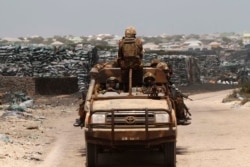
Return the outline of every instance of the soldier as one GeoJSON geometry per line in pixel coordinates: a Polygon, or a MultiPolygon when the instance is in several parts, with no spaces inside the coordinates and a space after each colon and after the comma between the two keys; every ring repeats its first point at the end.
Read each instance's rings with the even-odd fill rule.
{"type": "Polygon", "coordinates": [[[151,95],[155,95],[157,92],[158,91],[154,88],[156,88],[155,81],[156,80],[154,75],[150,72],[148,72],[144,74],[143,79],[144,87],[143,85],[142,91],[143,93],[148,94],[151,96],[151,95]]]}
{"type": "Polygon", "coordinates": [[[152,97],[158,97],[158,93],[161,93],[166,94],[166,89],[165,85],[157,85],[156,80],[156,76],[150,72],[146,72],[143,76],[143,83],[144,83],[142,88],[142,92],[145,94],[147,94],[152,97]]]}
{"type": "Polygon", "coordinates": [[[121,68],[122,79],[124,91],[128,91],[129,75],[129,70],[132,69],[132,82],[134,87],[137,83],[137,82],[143,80],[138,78],[142,78],[142,66],[143,50],[142,41],[138,38],[136,36],[136,29],[133,27],[129,27],[125,29],[125,36],[119,41],[118,56],[118,63],[121,68]]]}
{"type": "Polygon", "coordinates": [[[106,86],[107,90],[112,91],[119,89],[119,82],[117,78],[112,76],[108,78],[106,82],[106,86]]]}
{"type": "Polygon", "coordinates": [[[148,72],[144,74],[143,79],[144,84],[146,87],[150,87],[154,85],[155,83],[155,76],[150,72],[148,72]]]}
{"type": "Polygon", "coordinates": [[[185,103],[183,98],[187,98],[189,97],[180,92],[171,81],[172,73],[173,75],[172,67],[163,62],[159,62],[156,66],[156,68],[162,69],[165,73],[166,78],[168,82],[166,86],[167,87],[168,87],[170,94],[169,94],[174,103],[174,104],[176,108],[176,115],[178,123],[179,124],[184,125],[188,125],[192,123],[188,120],[190,119],[187,115],[187,114],[191,115],[185,103]]]}
{"type": "Polygon", "coordinates": [[[101,91],[99,91],[103,94],[107,92],[115,92],[120,93],[119,86],[119,80],[115,77],[112,76],[108,78],[106,82],[106,89],[101,91]]]}
{"type": "Polygon", "coordinates": [[[176,113],[178,124],[184,125],[188,125],[192,123],[189,120],[191,119],[188,115],[192,116],[191,115],[189,111],[189,110],[184,102],[184,98],[188,98],[188,96],[183,94],[178,88],[176,88],[174,84],[172,85],[170,85],[171,95],[172,95],[171,97],[173,100],[175,104],[176,109],[176,113]]]}
{"type": "Polygon", "coordinates": [[[142,41],[138,38],[136,36],[136,29],[133,27],[129,27],[125,29],[125,36],[119,41],[118,56],[118,61],[121,68],[129,69],[130,68],[137,68],[141,66],[141,61],[143,57],[143,50],[142,41]]]}
{"type": "Polygon", "coordinates": [[[160,61],[159,59],[152,59],[150,65],[152,68],[156,68],[157,64],[161,62],[160,61]]]}
{"type": "MultiPolygon", "coordinates": [[[[112,76],[108,78],[106,82],[106,87],[105,89],[103,88],[98,84],[97,83],[95,88],[96,93],[101,93],[103,94],[109,91],[113,91],[119,93],[120,93],[119,88],[119,82],[117,78],[112,76]]],[[[74,124],[72,125],[76,127],[82,126],[81,127],[85,126],[84,125],[85,118],[86,114],[84,110],[85,98],[86,97],[85,93],[83,93],[81,98],[79,100],[79,105],[78,112],[79,118],[77,119],[76,120],[74,124]]]]}
{"type": "Polygon", "coordinates": [[[86,114],[84,110],[85,98],[86,97],[85,93],[82,93],[82,96],[79,100],[79,105],[78,112],[79,118],[77,119],[76,120],[74,124],[72,125],[76,127],[82,126],[81,127],[85,126],[84,125],[85,118],[86,114]]]}

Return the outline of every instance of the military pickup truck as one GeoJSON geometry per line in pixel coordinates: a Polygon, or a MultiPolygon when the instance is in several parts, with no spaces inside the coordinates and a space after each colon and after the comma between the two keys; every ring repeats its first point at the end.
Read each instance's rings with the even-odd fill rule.
{"type": "Polygon", "coordinates": [[[86,152],[86,167],[92,167],[97,166],[98,162],[97,155],[103,152],[111,152],[113,153],[118,150],[122,150],[125,151],[131,148],[153,149],[161,152],[164,158],[164,166],[175,166],[176,162],[176,150],[177,124],[175,112],[170,99],[165,93],[164,86],[167,82],[164,72],[160,69],[148,67],[144,67],[141,70],[143,74],[150,72],[155,76],[154,92],[143,91],[144,84],[141,76],[134,77],[131,70],[129,73],[128,91],[123,89],[124,84],[123,81],[120,68],[115,68],[111,67],[99,69],[93,68],[90,73],[91,79],[85,101],[84,108],[86,115],[84,128],[87,154],[86,152]],[[108,77],[115,77],[118,81],[117,90],[105,90],[106,82],[108,77]]]}

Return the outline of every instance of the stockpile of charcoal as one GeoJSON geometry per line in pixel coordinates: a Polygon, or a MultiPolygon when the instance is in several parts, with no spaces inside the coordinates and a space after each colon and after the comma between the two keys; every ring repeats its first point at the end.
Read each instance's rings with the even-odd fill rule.
{"type": "Polygon", "coordinates": [[[181,55],[165,55],[161,56],[161,61],[166,62],[173,70],[173,74],[171,80],[174,84],[181,86],[185,86],[189,84],[190,82],[190,73],[189,75],[190,70],[188,64],[191,58],[192,58],[191,56],[181,55]]]}
{"type": "Polygon", "coordinates": [[[95,47],[88,45],[85,45],[72,48],[67,48],[62,46],[58,47],[50,46],[0,46],[0,75],[5,76],[35,77],[46,77],[50,78],[65,77],[78,77],[79,90],[84,88],[89,79],[88,73],[90,69],[98,60],[97,50],[95,47]]]}
{"type": "Polygon", "coordinates": [[[248,83],[250,80],[250,49],[243,49],[241,50],[231,50],[223,52],[220,54],[221,60],[221,68],[223,76],[221,77],[225,82],[229,82],[248,83]]]}
{"type": "Polygon", "coordinates": [[[98,52],[99,60],[98,58],[98,63],[102,64],[100,63],[113,62],[117,57],[118,53],[116,52],[107,51],[99,50],[98,52]]]}
{"type": "Polygon", "coordinates": [[[219,57],[216,55],[200,55],[195,57],[199,60],[200,77],[201,75],[202,82],[208,82],[210,80],[216,80],[216,78],[218,78],[221,72],[220,61],[219,57]]]}
{"type": "MultiPolygon", "coordinates": [[[[92,66],[97,63],[103,63],[113,61],[117,56],[117,51],[97,50],[97,48],[91,45],[79,45],[76,47],[54,46],[39,46],[31,45],[29,46],[0,46],[0,75],[5,76],[12,76],[42,78],[47,77],[47,78],[70,77],[77,77],[80,92],[87,89],[90,77],[89,72],[92,66]]],[[[245,76],[249,76],[249,72],[246,73],[246,64],[250,59],[250,52],[244,52],[244,54],[240,52],[230,52],[230,54],[226,53],[222,54],[186,54],[181,53],[161,55],[156,53],[144,54],[144,64],[149,64],[152,59],[158,59],[172,66],[173,72],[172,81],[174,84],[184,86],[190,83],[204,82],[205,83],[213,81],[218,84],[218,80],[229,80],[226,78],[239,78],[239,73],[241,78],[245,76]]]]}
{"type": "Polygon", "coordinates": [[[151,62],[149,61],[155,58],[167,63],[173,69],[173,73],[171,81],[175,84],[181,86],[185,86],[191,83],[209,82],[209,81],[218,79],[220,76],[223,69],[221,66],[221,61],[217,55],[212,55],[196,54],[190,55],[192,54],[186,55],[181,54],[161,55],[153,54],[151,55],[146,55],[144,59],[145,59],[146,64],[147,63],[151,62]]]}
{"type": "Polygon", "coordinates": [[[209,82],[221,84],[238,84],[242,78],[244,79],[249,73],[250,75],[248,68],[249,67],[247,58],[248,58],[247,50],[237,50],[233,51],[221,51],[219,54],[215,55],[197,55],[195,56],[199,61],[201,81],[207,83],[205,82],[209,82]]]}

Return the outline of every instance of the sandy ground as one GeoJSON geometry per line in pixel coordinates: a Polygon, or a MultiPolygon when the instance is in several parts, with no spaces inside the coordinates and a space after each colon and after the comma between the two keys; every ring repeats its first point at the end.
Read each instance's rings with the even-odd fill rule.
{"type": "MultiPolygon", "coordinates": [[[[70,125],[72,128],[74,121],[77,116],[78,101],[79,95],[74,94],[72,95],[50,96],[38,96],[34,97],[34,104],[32,108],[27,108],[26,112],[22,112],[19,114],[15,114],[11,113],[7,116],[0,116],[0,167],[25,167],[36,166],[42,163],[47,156],[47,153],[51,152],[51,148],[62,132],[66,124],[70,125]]],[[[0,105],[0,115],[7,113],[6,108],[10,105],[0,105]]],[[[72,138],[75,136],[71,136],[72,138]]]]}
{"type": "MultiPolygon", "coordinates": [[[[0,167],[32,167],[36,166],[43,167],[54,167],[58,166],[62,167],[79,166],[85,166],[85,152],[83,131],[79,128],[74,128],[73,124],[76,118],[78,117],[77,112],[80,94],[74,94],[72,95],[48,96],[38,96],[34,97],[34,105],[25,112],[18,115],[10,115],[3,117],[1,115],[7,112],[6,109],[7,105],[0,105],[0,163],[0,167]]],[[[201,89],[193,88],[184,88],[184,92],[191,94],[213,91],[217,88],[209,87],[211,88],[205,87],[201,89]]],[[[222,89],[228,89],[227,87],[222,89]]]]}

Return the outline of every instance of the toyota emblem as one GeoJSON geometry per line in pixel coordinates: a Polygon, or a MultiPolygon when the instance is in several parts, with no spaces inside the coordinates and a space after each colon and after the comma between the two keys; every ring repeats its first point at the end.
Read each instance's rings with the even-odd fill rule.
{"type": "Polygon", "coordinates": [[[134,124],[136,120],[134,116],[127,116],[125,119],[126,123],[129,124],[134,124]]]}

